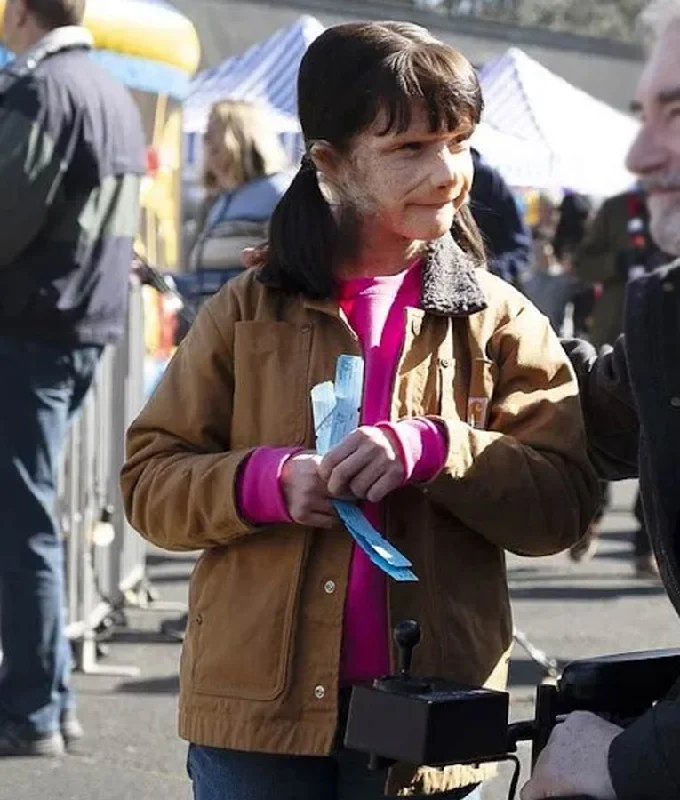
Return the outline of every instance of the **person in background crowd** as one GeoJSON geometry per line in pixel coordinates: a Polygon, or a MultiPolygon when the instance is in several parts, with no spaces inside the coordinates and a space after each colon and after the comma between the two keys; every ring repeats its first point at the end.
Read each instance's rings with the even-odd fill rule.
{"type": "Polygon", "coordinates": [[[129,93],[91,59],[92,37],[82,26],[85,0],[7,0],[4,15],[4,38],[17,58],[0,73],[0,361],[4,387],[0,395],[0,631],[3,653],[0,669],[0,756],[57,755],[81,735],[69,682],[71,654],[65,631],[62,541],[55,516],[57,478],[69,422],[83,401],[103,347],[123,336],[133,241],[138,229],[140,181],[146,169],[145,143],[139,113],[129,93]]]}
{"type": "Polygon", "coordinates": [[[471,148],[475,172],[470,199],[471,210],[485,244],[490,272],[517,286],[522,277],[528,270],[530,264],[532,245],[531,234],[524,220],[520,209],[510,189],[500,173],[487,162],[477,150],[471,148]]]}
{"type": "Polygon", "coordinates": [[[570,191],[565,194],[559,207],[557,223],[552,243],[556,259],[570,276],[573,286],[573,293],[570,301],[572,305],[572,320],[573,336],[586,336],[596,297],[595,287],[580,281],[574,271],[573,260],[581,245],[587,231],[593,208],[592,202],[587,196],[570,191]]]}
{"type": "Polygon", "coordinates": [[[559,219],[553,242],[556,257],[570,274],[574,285],[574,293],[571,299],[572,309],[572,327],[574,336],[587,337],[591,318],[597,295],[596,287],[579,280],[574,271],[574,257],[578,251],[586,234],[593,210],[592,200],[584,195],[569,191],[564,197],[560,206],[559,219]]]}
{"type": "MultiPolygon", "coordinates": [[[[677,476],[680,472],[680,295],[680,260],[635,278],[631,281],[623,326],[625,335],[599,353],[585,341],[567,344],[578,376],[592,459],[603,476],[614,480],[639,476],[647,526],[670,600],[680,615],[680,505],[677,476]]],[[[680,681],[667,696],[625,729],[589,713],[572,714],[556,726],[530,780],[522,790],[522,800],[539,800],[576,795],[601,800],[677,800],[680,794],[680,681]]],[[[651,234],[662,251],[680,256],[680,3],[676,0],[660,0],[649,7],[646,18],[654,26],[656,42],[639,86],[634,108],[641,116],[642,128],[628,158],[629,169],[638,175],[649,205],[651,234]]]]}
{"type": "Polygon", "coordinates": [[[572,279],[566,274],[562,265],[556,258],[553,242],[558,221],[557,205],[549,195],[542,193],[537,197],[537,220],[532,229],[532,251],[531,268],[523,277],[520,288],[524,293],[550,321],[553,328],[560,335],[564,327],[566,308],[572,293],[572,279]]]}
{"type": "Polygon", "coordinates": [[[536,241],[534,247],[534,256],[532,269],[522,283],[522,291],[550,321],[551,325],[557,334],[562,334],[564,328],[567,305],[572,301],[576,288],[573,277],[556,258],[555,252],[551,243],[542,239],[536,241]]]}
{"type": "Polygon", "coordinates": [[[587,218],[588,199],[569,193],[564,196],[559,205],[547,194],[543,193],[538,196],[538,218],[533,230],[533,261],[532,268],[523,281],[521,288],[526,295],[550,320],[553,327],[558,334],[563,335],[568,324],[567,309],[570,304],[574,310],[571,321],[571,328],[578,332],[580,322],[576,311],[582,289],[572,270],[572,257],[582,238],[587,218]]]}
{"type": "Polygon", "coordinates": [[[389,773],[369,770],[366,757],[342,748],[350,688],[391,671],[389,620],[420,619],[426,634],[415,654],[415,670],[478,685],[504,686],[512,629],[503,551],[540,555],[565,549],[583,533],[596,507],[597,484],[587,456],[576,382],[564,352],[545,318],[516,290],[483,269],[483,247],[467,203],[474,173],[469,141],[482,112],[482,93],[474,68],[460,53],[411,23],[367,22],[330,27],[311,44],[301,64],[298,83],[300,118],[308,155],[273,215],[265,264],[231,281],[204,306],[144,410],[130,428],[121,482],[126,511],[133,527],[161,548],[204,551],[193,573],[181,675],[180,734],[190,742],[189,767],[196,800],[248,797],[257,800],[328,800],[339,796],[370,800],[399,793],[433,794],[454,800],[481,796],[476,786],[489,772],[472,766],[437,769],[399,765],[389,773]],[[361,425],[323,457],[316,453],[310,398],[311,387],[334,378],[339,355],[363,353],[365,368],[361,425]],[[337,520],[331,500],[342,497],[360,502],[371,522],[408,553],[420,581],[389,583],[337,520]]]}
{"type": "Polygon", "coordinates": [[[532,211],[530,215],[532,219],[531,232],[532,243],[548,242],[552,243],[554,239],[559,220],[559,204],[557,198],[546,192],[539,192],[531,205],[532,211]]]}
{"type": "Polygon", "coordinates": [[[231,268],[236,275],[242,270],[242,250],[246,247],[266,239],[268,222],[277,203],[290,184],[293,177],[288,160],[265,110],[261,107],[249,102],[229,99],[217,102],[211,110],[204,139],[204,184],[206,198],[189,264],[194,269],[210,267],[231,268]]]}
{"type": "Polygon", "coordinates": [[[556,257],[561,261],[571,260],[581,246],[587,231],[592,209],[592,203],[587,196],[573,192],[566,192],[559,206],[553,241],[553,245],[556,257]]]}
{"type": "Polygon", "coordinates": [[[581,245],[575,253],[573,263],[575,273],[582,282],[591,286],[597,284],[601,286],[601,292],[594,307],[588,338],[596,348],[615,342],[622,330],[623,308],[629,279],[671,260],[660,249],[649,234],[648,215],[645,194],[641,186],[631,190],[607,199],[597,211],[581,245]]]}
{"type": "MultiPolygon", "coordinates": [[[[649,218],[644,189],[639,187],[606,200],[599,209],[574,259],[574,271],[581,281],[589,285],[598,284],[601,288],[594,306],[588,337],[596,348],[615,342],[622,330],[624,301],[629,280],[670,260],[655,243],[649,233],[649,218]]],[[[655,577],[658,573],[645,525],[639,493],[634,508],[638,526],[633,537],[635,574],[640,578],[655,577]]],[[[573,559],[579,561],[592,556],[596,550],[599,525],[604,515],[609,497],[608,485],[603,481],[601,506],[597,516],[586,537],[569,551],[573,559]]]]}

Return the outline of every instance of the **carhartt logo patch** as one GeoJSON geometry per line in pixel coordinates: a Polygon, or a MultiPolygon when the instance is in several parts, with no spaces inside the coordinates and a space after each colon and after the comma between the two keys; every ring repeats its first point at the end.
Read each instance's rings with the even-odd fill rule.
{"type": "Polygon", "coordinates": [[[468,405],[467,422],[470,427],[482,430],[486,428],[489,402],[488,398],[476,397],[468,399],[468,405]]]}

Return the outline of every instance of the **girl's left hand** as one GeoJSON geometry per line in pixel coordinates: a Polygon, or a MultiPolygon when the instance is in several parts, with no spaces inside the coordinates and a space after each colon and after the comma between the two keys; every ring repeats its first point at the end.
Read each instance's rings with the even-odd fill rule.
{"type": "Polygon", "coordinates": [[[389,432],[379,427],[371,426],[363,426],[354,431],[324,457],[320,465],[320,476],[326,481],[329,494],[337,498],[346,498],[350,495],[353,499],[368,500],[372,502],[379,502],[388,494],[403,485],[406,473],[401,458],[399,445],[395,442],[389,432]]]}

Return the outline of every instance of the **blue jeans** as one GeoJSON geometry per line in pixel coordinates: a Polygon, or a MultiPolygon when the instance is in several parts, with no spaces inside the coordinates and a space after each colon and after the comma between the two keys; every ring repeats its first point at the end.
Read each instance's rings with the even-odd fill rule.
{"type": "Polygon", "coordinates": [[[73,707],[73,697],[69,688],[70,648],[65,634],[63,549],[55,512],[58,473],[70,421],[81,405],[93,378],[102,348],[93,346],[67,347],[0,337],[0,378],[3,384],[0,394],[0,639],[4,656],[0,670],[0,728],[5,721],[21,725],[30,733],[48,733],[58,729],[60,712],[73,707]]]}
{"type": "MultiPolygon", "coordinates": [[[[194,800],[383,800],[386,775],[384,771],[370,771],[367,766],[367,756],[341,747],[329,757],[305,757],[251,753],[198,746],[191,744],[189,748],[188,771],[193,784],[194,800]]],[[[435,795],[442,800],[481,800],[481,789],[473,787],[435,795]]]]}

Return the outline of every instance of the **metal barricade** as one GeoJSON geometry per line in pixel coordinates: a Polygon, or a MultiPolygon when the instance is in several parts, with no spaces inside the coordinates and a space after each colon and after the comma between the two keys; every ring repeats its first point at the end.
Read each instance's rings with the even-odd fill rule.
{"type": "Polygon", "coordinates": [[[104,352],[93,385],[71,430],[61,474],[59,497],[59,510],[66,552],[66,572],[68,635],[74,645],[77,668],[87,672],[130,674],[131,669],[108,666],[101,668],[97,662],[97,632],[114,611],[122,609],[129,594],[145,583],[145,543],[126,521],[118,484],[119,474],[123,463],[125,431],[144,403],[144,373],[145,347],[142,287],[132,282],[126,333],[119,345],[104,352]]]}

